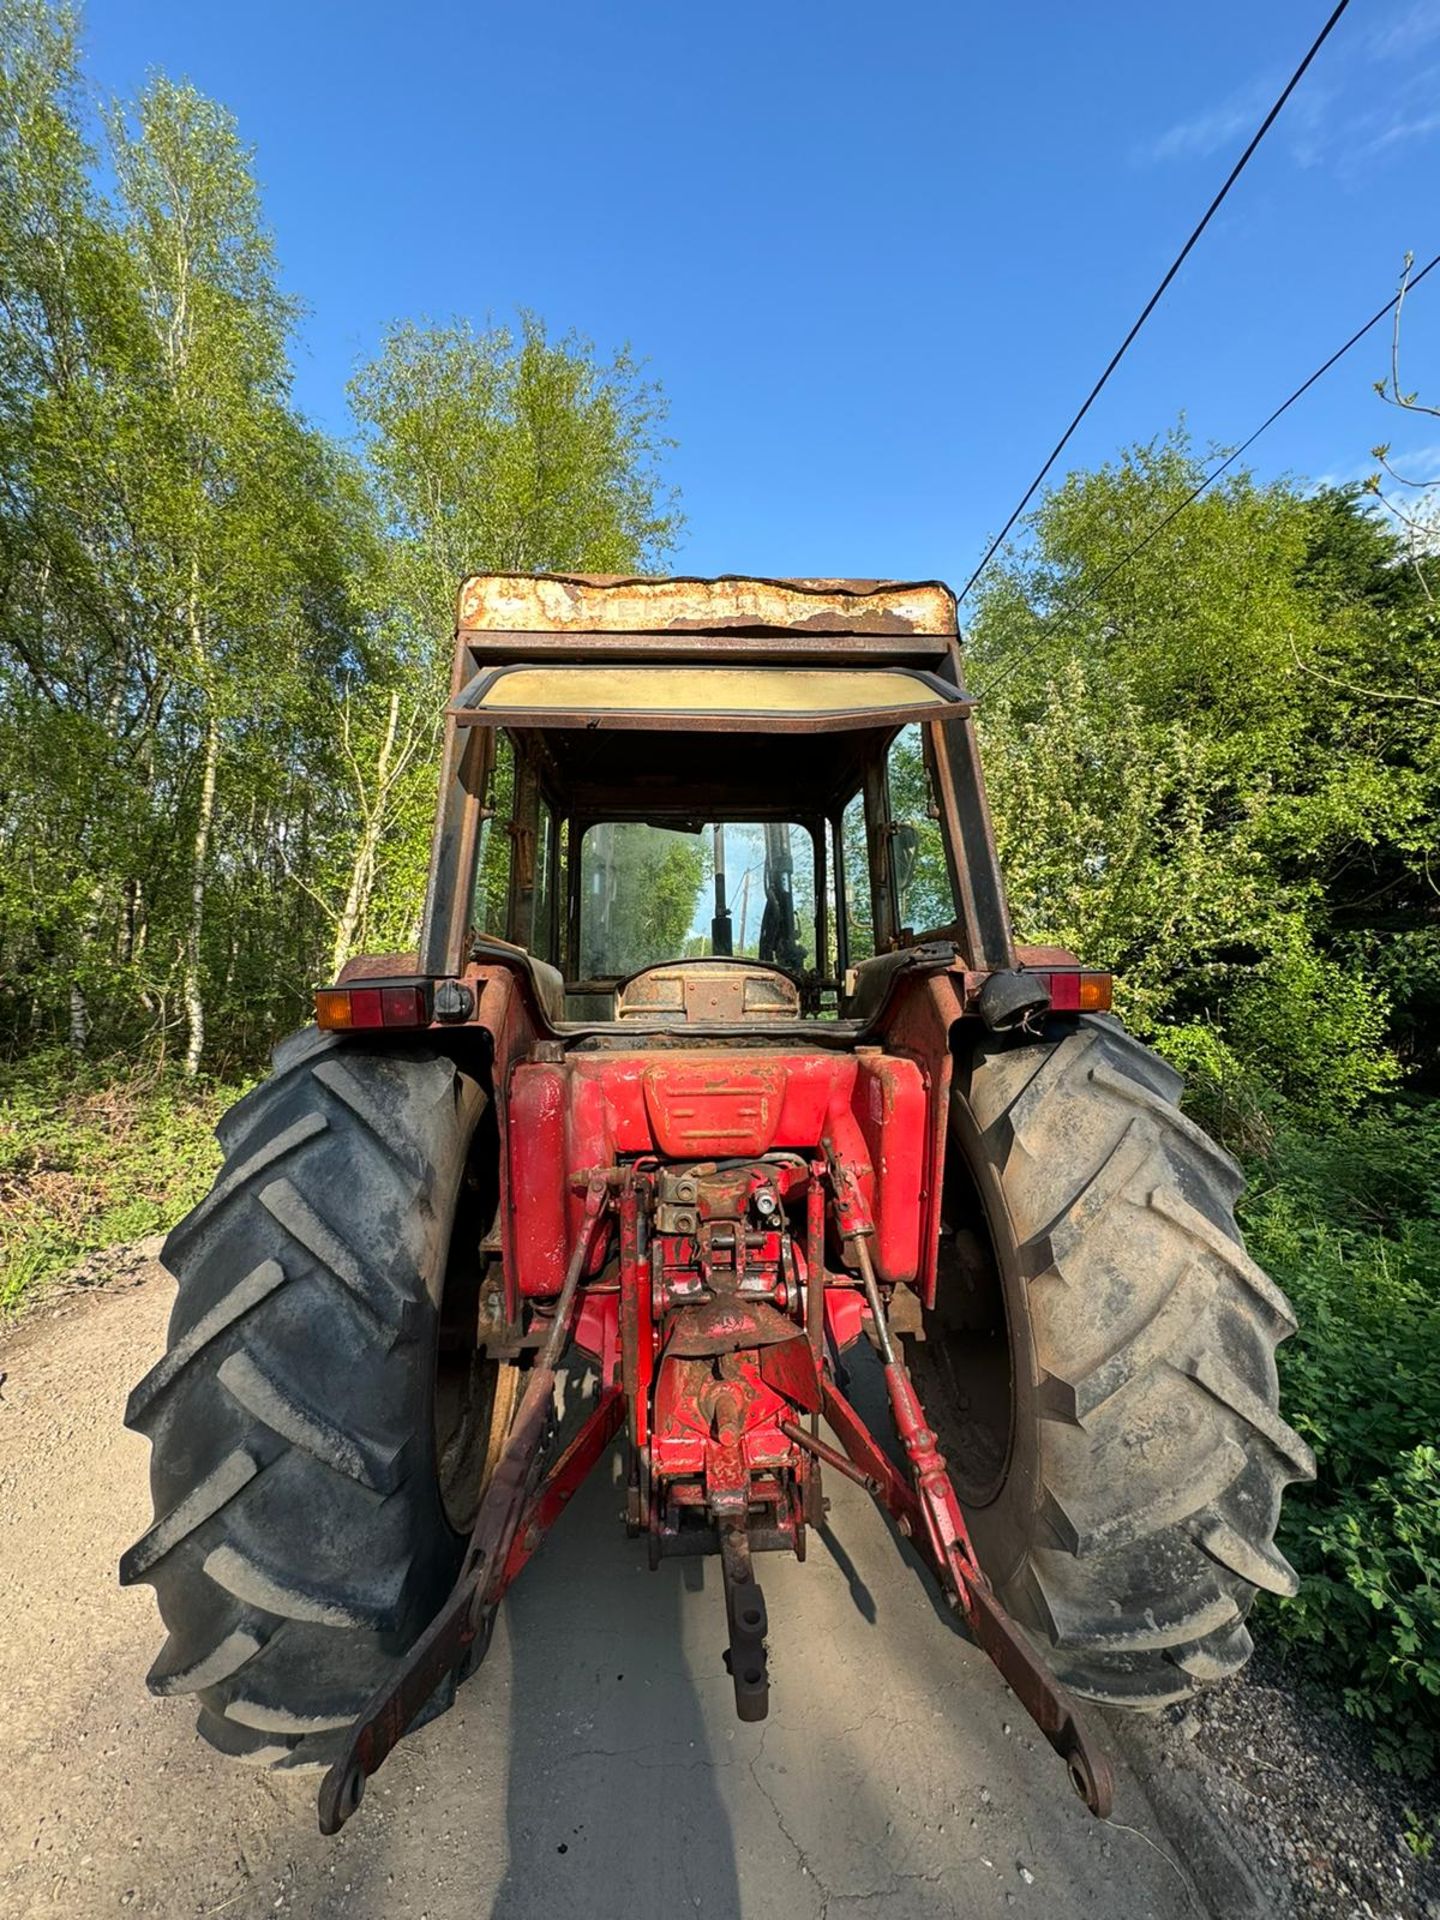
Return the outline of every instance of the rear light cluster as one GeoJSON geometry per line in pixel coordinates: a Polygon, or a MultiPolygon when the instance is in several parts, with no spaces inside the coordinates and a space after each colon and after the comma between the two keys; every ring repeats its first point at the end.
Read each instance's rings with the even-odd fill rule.
{"type": "Polygon", "coordinates": [[[1112,1006],[1112,976],[1109,972],[1093,971],[1053,971],[1048,976],[1052,1012],[1107,1012],[1112,1006]]]}
{"type": "Polygon", "coordinates": [[[371,985],[320,989],[315,992],[316,1023],[323,1030],[340,1031],[427,1027],[430,1023],[427,987],[419,984],[371,985]]]}

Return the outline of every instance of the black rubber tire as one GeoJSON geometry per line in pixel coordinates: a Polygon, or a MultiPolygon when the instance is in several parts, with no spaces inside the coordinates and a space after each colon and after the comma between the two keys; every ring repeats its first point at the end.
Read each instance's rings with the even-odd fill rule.
{"type": "Polygon", "coordinates": [[[148,1678],[154,1693],[198,1695],[200,1732],[226,1753],[285,1768],[328,1764],[338,1734],[434,1614],[453,1583],[465,1544],[443,1509],[433,1419],[438,1311],[468,1151],[486,1101],[481,1087],[451,1060],[427,1050],[373,1050],[310,1029],[277,1048],[272,1077],[237,1104],[217,1129],[226,1157],[212,1192],[170,1234],[162,1256],[180,1284],[165,1356],[130,1396],[125,1422],[149,1436],[155,1523],[122,1560],[121,1583],[152,1583],[169,1636],[148,1678]]]}
{"type": "Polygon", "coordinates": [[[961,1490],[978,1557],[1009,1612],[1033,1633],[1059,1677],[1081,1697],[1154,1710],[1238,1669],[1252,1650],[1245,1620],[1258,1589],[1290,1595],[1296,1576],[1273,1544],[1283,1487],[1314,1474],[1311,1450],[1279,1417],[1275,1346],[1295,1329],[1289,1302],[1245,1253],[1233,1213],[1242,1178],[1232,1159],[1177,1109],[1181,1077],[1110,1018],[1089,1017],[1039,1043],[982,1040],[957,1066],[951,1147],[974,1179],[947,1183],[947,1214],[980,1201],[974,1236],[947,1223],[952,1252],[915,1366],[961,1490]],[[998,1421],[990,1433],[992,1467],[966,1490],[966,1452],[975,1453],[977,1402],[955,1383],[988,1378],[974,1369],[979,1315],[965,1310],[966,1278],[952,1248],[965,1242],[989,1264],[989,1282],[1004,1320],[987,1337],[1009,1339],[1008,1443],[998,1421]]]}

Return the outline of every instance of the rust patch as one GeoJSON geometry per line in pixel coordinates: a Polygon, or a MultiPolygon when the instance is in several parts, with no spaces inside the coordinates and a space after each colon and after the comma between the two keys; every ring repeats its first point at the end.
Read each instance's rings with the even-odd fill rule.
{"type": "Polygon", "coordinates": [[[604,576],[481,574],[468,577],[460,588],[456,617],[460,630],[513,632],[630,633],[727,630],[950,635],[959,632],[955,602],[950,589],[939,582],[902,582],[847,579],[772,579],[738,576],[714,578],[613,578],[604,576]]]}

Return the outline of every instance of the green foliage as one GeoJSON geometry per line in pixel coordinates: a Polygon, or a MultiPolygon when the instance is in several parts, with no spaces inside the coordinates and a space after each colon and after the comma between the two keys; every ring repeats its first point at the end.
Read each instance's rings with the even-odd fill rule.
{"type": "Polygon", "coordinates": [[[68,1052],[53,1050],[33,1054],[21,1065],[0,1066],[0,1315],[15,1308],[31,1289],[62,1273],[85,1255],[162,1231],[204,1195],[220,1162],[212,1130],[217,1118],[245,1088],[137,1068],[126,1059],[95,1060],[78,1068],[68,1052]]]}
{"type": "Polygon", "coordinates": [[[1395,545],[1352,497],[1233,477],[1183,514],[1111,579],[1112,563],[1193,488],[1200,468],[1179,432],[1094,473],[1073,475],[1036,513],[1033,549],[986,592],[975,624],[973,667],[999,844],[1020,937],[1064,943],[1118,973],[1118,1008],[1136,1029],[1176,1059],[1206,1060],[1213,1077],[1292,1103],[1317,1123],[1329,1125],[1390,1085],[1423,1051],[1440,918],[1428,868],[1440,805],[1440,705],[1414,695],[1440,668],[1436,616],[1421,587],[1397,576],[1395,545]]]}
{"type": "MultiPolygon", "coordinates": [[[[332,972],[357,948],[409,948],[415,943],[432,826],[441,716],[448,688],[456,591],[465,574],[482,571],[643,572],[673,545],[682,524],[662,475],[664,398],[625,350],[602,363],[589,342],[573,334],[552,341],[539,317],[525,314],[518,334],[504,327],[396,325],[349,388],[385,545],[380,563],[365,583],[366,674],[362,698],[345,689],[342,714],[346,769],[335,804],[350,824],[348,860],[328,876],[335,930],[332,972]]],[[[499,927],[509,858],[502,831],[488,835],[479,892],[485,925],[499,927]]],[[[504,766],[493,804],[504,814],[510,798],[504,766]]]]}
{"type": "Polygon", "coordinates": [[[1392,1471],[1368,1485],[1360,1499],[1341,1506],[1311,1531],[1323,1571],[1308,1578],[1303,1604],[1292,1617],[1296,1638],[1319,1628],[1326,1646],[1325,1668],[1342,1663],[1351,1682],[1342,1689],[1347,1712],[1374,1725],[1376,1756],[1389,1770],[1411,1774],[1433,1768],[1440,1757],[1440,1453],[1428,1445],[1401,1453],[1392,1471]]]}
{"type": "MultiPolygon", "coordinates": [[[[105,1237],[145,1231],[186,1204],[195,1128],[165,1069],[176,1059],[233,1077],[262,1060],[274,1036],[307,1017],[310,989],[359,948],[414,946],[428,865],[455,589],[465,571],[491,567],[633,571],[665,551],[680,523],[661,475],[663,399],[625,352],[604,363],[575,335],[556,340],[529,314],[517,330],[395,326],[351,388],[360,449],[332,444],[294,410],[289,352],[299,305],[282,289],[252,156],[226,109],[160,74],[92,126],[79,67],[77,17],[64,0],[0,0],[0,753],[0,1060],[41,1063],[5,1068],[7,1287],[12,1292],[105,1237]],[[116,1094],[121,1159],[103,1181],[96,1057],[147,1061],[156,1078],[116,1094]],[[38,1090],[60,1091],[54,1048],[67,1041],[83,1092],[45,1121],[38,1090]],[[171,1173],[146,1170],[149,1150],[174,1161],[171,1173]]],[[[509,840],[501,823],[488,832],[477,905],[493,921],[507,886],[509,840]]],[[[491,798],[504,816],[510,771],[503,764],[491,798]]]]}
{"type": "MultiPolygon", "coordinates": [[[[252,157],[223,108],[161,75],[91,134],[68,5],[0,0],[0,1245],[0,1306],[92,1250],[160,1228],[200,1195],[216,1162],[208,1126],[238,1088],[173,1074],[174,1056],[238,1080],[353,950],[412,946],[423,896],[455,586],[476,569],[642,571],[672,548],[681,524],[662,472],[664,400],[635,362],[523,315],[517,328],[395,325],[350,388],[358,447],[332,445],[295,411],[289,385],[296,303],[282,290],[252,157]]],[[[1280,1355],[1287,1411],[1316,1447],[1321,1477],[1286,1504],[1283,1543],[1303,1575],[1298,1600],[1269,1614],[1294,1656],[1333,1682],[1394,1765],[1431,1765],[1440,1753],[1440,957],[1440,606],[1423,548],[1403,547],[1356,494],[1231,475],[1117,570],[1114,563],[1191,492],[1201,469],[1182,431],[1058,487],[1034,515],[1031,547],[984,590],[970,646],[993,808],[1018,934],[1115,968],[1120,1011],[1190,1077],[1190,1110],[1252,1163],[1252,1249],[1295,1299],[1302,1330],[1280,1355]]],[[[703,841],[638,826],[601,861],[611,915],[588,942],[611,972],[681,948],[709,869],[703,841]]],[[[891,769],[896,816],[917,829],[905,920],[918,931],[949,918],[948,884],[913,738],[891,769]]],[[[498,925],[508,882],[510,766],[501,758],[479,876],[478,915],[498,925]]],[[[872,942],[858,806],[844,822],[855,958],[872,942]]]]}
{"type": "Polygon", "coordinates": [[[1302,1576],[1298,1598],[1263,1611],[1295,1658],[1334,1686],[1348,1709],[1369,1723],[1386,1764],[1428,1769],[1440,1761],[1440,1111],[1440,895],[1434,884],[1440,804],[1440,642],[1434,601],[1390,533],[1353,495],[1235,477],[1179,516],[1132,562],[1110,576],[1112,564],[1192,489],[1200,469],[1180,432],[1093,473],[1072,475],[1035,515],[1033,548],[987,591],[971,649],[997,834],[1020,938],[1058,942],[1116,970],[1118,1010],[1188,1077],[1187,1108],[1248,1161],[1253,1184],[1244,1219],[1252,1252],[1292,1296],[1300,1331],[1279,1355],[1285,1412],[1316,1448],[1319,1480],[1287,1496],[1280,1541],[1302,1576]]]}
{"type": "Polygon", "coordinates": [[[427,575],[416,596],[447,644],[455,594],[463,574],[478,571],[628,571],[674,544],[681,522],[658,472],[665,402],[627,351],[600,365],[591,343],[573,334],[551,341],[539,317],[526,313],[518,334],[502,326],[479,332],[462,322],[446,327],[398,325],[387,334],[379,357],[356,376],[349,391],[388,519],[412,573],[427,575]]]}
{"type": "Polygon", "coordinates": [[[1412,1856],[1419,1860],[1428,1860],[1433,1852],[1437,1828],[1437,1823],[1434,1817],[1427,1819],[1408,1807],[1404,1811],[1404,1841],[1412,1856]]]}
{"type": "Polygon", "coordinates": [[[293,1011],[313,969],[316,919],[286,871],[291,845],[315,838],[316,788],[330,755],[315,695],[348,647],[351,579],[365,554],[365,504],[353,466],[301,422],[289,403],[288,335],[295,307],[280,294],[251,162],[227,113],[188,88],[155,76],[132,108],[107,114],[103,156],[86,146],[70,13],[9,0],[0,9],[0,121],[19,137],[0,136],[0,485],[0,980],[0,1043],[12,1051],[68,1033],[76,1047],[144,1040],[166,1054],[182,1031],[191,1068],[199,1063],[214,1002],[228,998],[240,1021],[211,1038],[211,1055],[234,1057],[293,1011]],[[96,177],[103,164],[114,180],[108,198],[96,177]]]}
{"type": "Polygon", "coordinates": [[[1280,1354],[1285,1412],[1316,1449],[1320,1472],[1314,1488],[1293,1492],[1283,1511],[1281,1543],[1302,1577],[1296,1600],[1266,1609],[1275,1630],[1303,1665],[1335,1685],[1349,1711],[1372,1725],[1381,1762],[1404,1771],[1428,1770],[1440,1762],[1440,1458],[1433,1445],[1440,1418],[1440,1109],[1428,1102],[1372,1111],[1337,1135],[1280,1132],[1257,1178],[1244,1215],[1250,1250],[1289,1292],[1300,1328],[1280,1354]]]}
{"type": "Polygon", "coordinates": [[[911,837],[908,849],[897,843],[900,890],[900,922],[918,936],[954,922],[955,909],[943,841],[924,758],[919,726],[904,728],[891,746],[888,763],[889,793],[892,821],[911,837]],[[903,871],[908,860],[908,881],[903,871]]]}

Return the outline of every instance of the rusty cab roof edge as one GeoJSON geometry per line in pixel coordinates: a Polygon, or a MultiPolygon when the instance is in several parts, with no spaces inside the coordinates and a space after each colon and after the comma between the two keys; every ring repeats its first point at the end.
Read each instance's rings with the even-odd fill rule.
{"type": "Polygon", "coordinates": [[[794,658],[809,645],[826,658],[832,640],[859,655],[874,657],[893,647],[900,656],[940,658],[956,645],[960,633],[954,592],[941,581],[786,579],[758,576],[594,576],[578,574],[476,573],[462,581],[456,604],[456,641],[477,660],[525,652],[568,653],[575,657],[622,653],[653,658],[669,650],[691,656],[704,647],[753,653],[772,647],[778,657],[794,658]]]}

